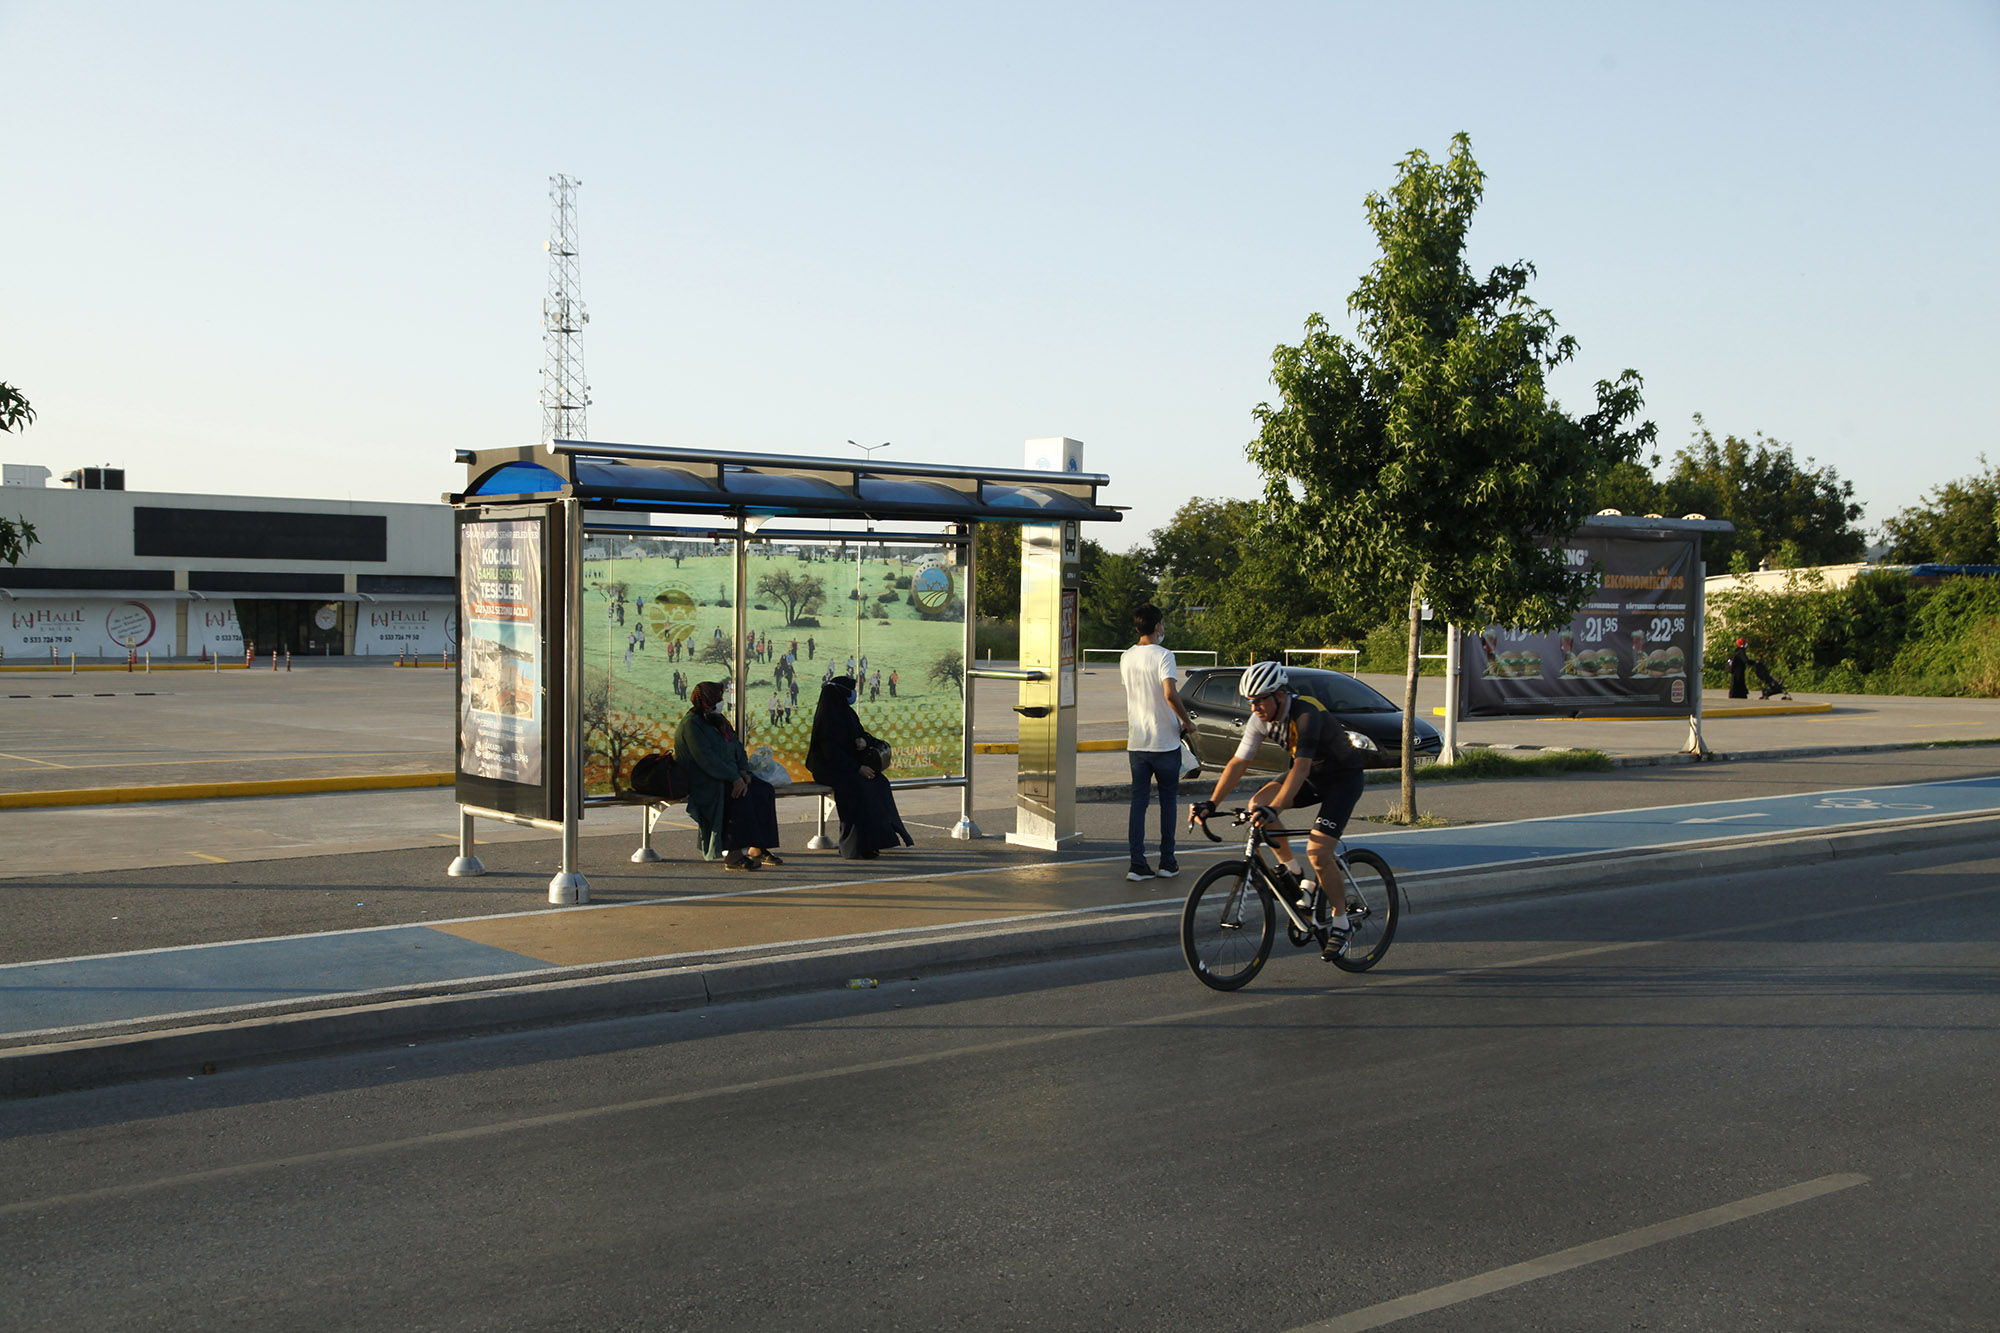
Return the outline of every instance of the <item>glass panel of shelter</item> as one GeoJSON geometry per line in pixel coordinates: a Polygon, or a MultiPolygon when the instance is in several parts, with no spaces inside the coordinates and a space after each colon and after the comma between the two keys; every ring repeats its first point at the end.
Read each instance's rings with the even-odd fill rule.
{"type": "Polygon", "coordinates": [[[954,776],[962,766],[964,605],[960,546],[945,538],[789,534],[742,538],[721,528],[641,530],[586,526],[583,562],[582,721],[586,796],[610,796],[642,755],[669,749],[695,683],[713,679],[729,687],[724,707],[751,752],[764,749],[799,782],[811,780],[805,762],[822,684],[844,674],[857,679],[857,709],[869,730],[892,744],[895,778],[954,776]],[[743,674],[747,699],[734,698],[737,659],[734,561],[739,540],[744,543],[743,674]]]}

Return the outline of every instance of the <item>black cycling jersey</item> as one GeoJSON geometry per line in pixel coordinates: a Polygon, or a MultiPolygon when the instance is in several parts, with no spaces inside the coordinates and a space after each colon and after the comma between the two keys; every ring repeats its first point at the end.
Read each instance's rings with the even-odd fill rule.
{"type": "Polygon", "coordinates": [[[1268,724],[1253,711],[1236,754],[1248,760],[1254,758],[1259,745],[1267,738],[1278,741],[1294,758],[1311,757],[1311,774],[1365,767],[1362,755],[1348,741],[1346,727],[1316,700],[1304,695],[1292,695],[1287,715],[1268,724]]]}

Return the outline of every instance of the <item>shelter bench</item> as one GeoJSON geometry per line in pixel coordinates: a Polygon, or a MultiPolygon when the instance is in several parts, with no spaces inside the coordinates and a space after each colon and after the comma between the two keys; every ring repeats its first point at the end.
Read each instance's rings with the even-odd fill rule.
{"type": "MultiPolygon", "coordinates": [[[[641,807],[639,846],[628,859],[636,863],[658,862],[664,859],[651,843],[653,829],[670,807],[683,804],[684,800],[673,800],[623,790],[615,796],[595,799],[590,803],[634,805],[641,807]]],[[[819,850],[833,848],[838,844],[827,837],[826,826],[831,804],[832,788],[820,782],[794,782],[773,787],[776,797],[816,796],[821,798],[816,835],[805,844],[810,849],[819,850]]]]}

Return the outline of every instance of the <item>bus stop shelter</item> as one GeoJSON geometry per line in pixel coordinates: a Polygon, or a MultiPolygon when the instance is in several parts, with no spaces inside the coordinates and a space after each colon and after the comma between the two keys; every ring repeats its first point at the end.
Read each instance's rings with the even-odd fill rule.
{"type": "Polygon", "coordinates": [[[630,803],[625,783],[637,758],[667,748],[695,678],[729,681],[729,711],[748,749],[802,781],[813,704],[825,679],[856,677],[863,723],[894,746],[896,786],[959,787],[962,811],[953,837],[980,837],[973,815],[973,677],[1020,681],[1017,827],[1008,840],[1054,849],[1074,840],[1079,525],[1121,518],[1098,498],[1109,477],[1084,472],[1075,440],[1028,440],[1030,467],[1002,469],[573,441],[457,454],[468,469],[466,490],[444,497],[456,509],[458,652],[457,794],[460,848],[451,875],[482,874],[473,834],[478,818],[561,831],[562,867],[550,884],[551,903],[588,902],[578,855],[579,824],[591,810],[630,803]],[[1021,651],[1017,670],[975,667],[977,526],[1009,522],[1022,528],[1021,651]]]}

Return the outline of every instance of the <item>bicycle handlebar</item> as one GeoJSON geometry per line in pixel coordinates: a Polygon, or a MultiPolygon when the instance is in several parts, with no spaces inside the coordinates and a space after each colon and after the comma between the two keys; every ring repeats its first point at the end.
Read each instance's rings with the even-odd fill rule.
{"type": "MultiPolygon", "coordinates": [[[[1218,815],[1232,815],[1232,827],[1239,827],[1248,822],[1252,816],[1247,808],[1218,809],[1213,812],[1218,815]]],[[[1190,812],[1190,822],[1198,825],[1209,841],[1219,843],[1224,840],[1209,829],[1207,820],[1190,812]]],[[[1299,836],[1301,832],[1267,824],[1260,830],[1265,837],[1282,836],[1299,836]]]]}

